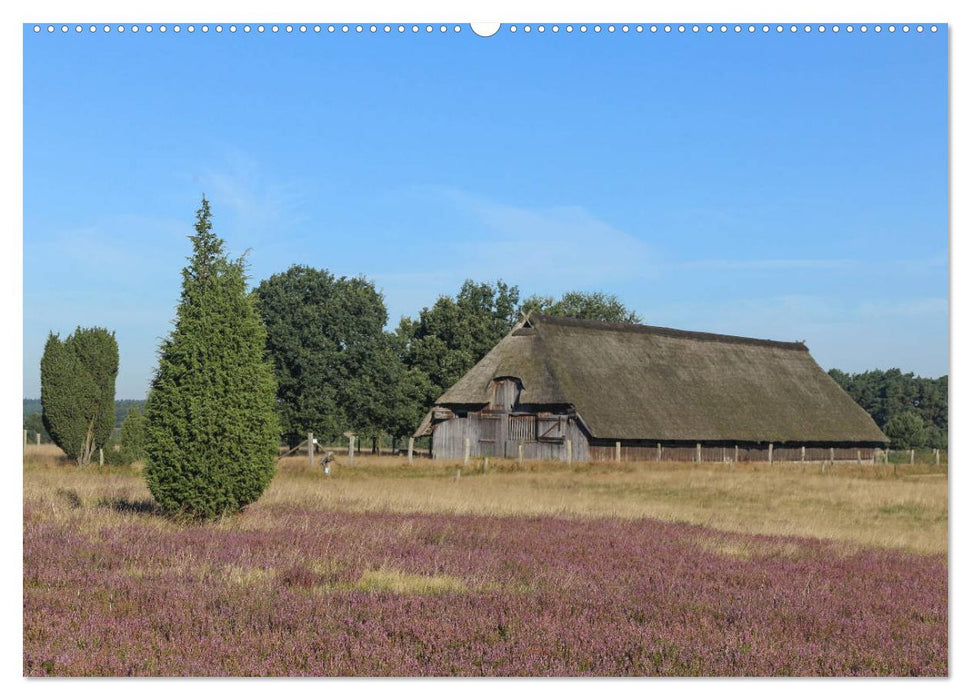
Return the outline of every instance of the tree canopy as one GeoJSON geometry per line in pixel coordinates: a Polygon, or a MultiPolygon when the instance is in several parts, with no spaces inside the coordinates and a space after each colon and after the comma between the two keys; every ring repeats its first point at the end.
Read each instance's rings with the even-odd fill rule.
{"type": "Polygon", "coordinates": [[[883,429],[888,438],[890,438],[892,448],[904,449],[921,448],[927,444],[928,434],[923,418],[915,411],[907,410],[895,414],[886,424],[883,429]]]}
{"type": "Polygon", "coordinates": [[[835,368],[828,373],[857,403],[867,411],[888,437],[892,437],[887,429],[901,430],[908,425],[908,430],[917,423],[910,418],[902,419],[891,426],[891,422],[900,414],[911,413],[922,420],[923,430],[907,434],[914,435],[924,434],[924,445],[909,445],[942,448],[947,448],[948,414],[948,379],[946,375],[936,379],[924,378],[894,368],[887,370],[874,370],[850,375],[835,368]]]}
{"type": "Polygon", "coordinates": [[[618,323],[642,323],[641,317],[635,312],[627,308],[616,295],[598,292],[569,291],[557,300],[552,297],[533,295],[524,301],[521,308],[523,312],[536,311],[546,315],[618,323]]]}
{"type": "Polygon", "coordinates": [[[147,484],[156,501],[168,512],[209,519],[237,511],[260,497],[273,476],[279,439],[279,427],[274,402],[276,389],[272,366],[264,359],[266,332],[256,309],[255,299],[247,293],[243,258],[231,261],[224,252],[224,241],[213,233],[209,203],[203,198],[191,240],[194,252],[182,274],[182,292],[172,333],[162,342],[157,370],[146,405],[145,447],[147,484]]]}
{"type": "Polygon", "coordinates": [[[386,433],[399,437],[410,433],[417,424],[428,390],[427,381],[420,373],[407,369],[402,361],[400,340],[384,330],[388,315],[381,294],[364,278],[336,277],[326,270],[296,265],[261,282],[255,290],[260,312],[268,330],[267,353],[277,377],[277,404],[285,439],[294,446],[310,432],[323,440],[334,440],[349,430],[366,437],[386,433]]]}
{"type": "Polygon", "coordinates": [[[442,295],[431,308],[426,307],[421,311],[417,320],[403,318],[398,329],[406,365],[423,373],[429,380],[433,400],[462,376],[509,332],[519,317],[519,287],[506,285],[501,279],[495,283],[478,283],[466,279],[455,298],[442,295]]]}

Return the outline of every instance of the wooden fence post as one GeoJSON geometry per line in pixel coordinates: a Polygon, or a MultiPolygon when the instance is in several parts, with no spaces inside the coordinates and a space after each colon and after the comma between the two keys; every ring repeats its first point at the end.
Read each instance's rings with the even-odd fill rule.
{"type": "Polygon", "coordinates": [[[621,460],[621,442],[617,441],[615,444],[615,461],[619,463],[621,460]]]}
{"type": "Polygon", "coordinates": [[[313,468],[314,464],[314,440],[312,432],[308,432],[307,443],[308,441],[308,458],[310,467],[313,468]]]}
{"type": "Polygon", "coordinates": [[[414,437],[410,437],[408,443],[408,451],[407,455],[408,463],[410,466],[413,462],[414,441],[414,437]]]}
{"type": "MultiPolygon", "coordinates": [[[[939,448],[935,448],[934,452],[935,458],[935,465],[939,465],[940,463],[940,452],[939,448]]],[[[39,433],[38,435],[38,440],[39,438],[39,433]]]]}
{"type": "Polygon", "coordinates": [[[912,448],[910,451],[910,465],[914,465],[914,456],[915,450],[912,448]]]}
{"type": "Polygon", "coordinates": [[[858,465],[862,463],[861,456],[861,450],[857,449],[856,452],[857,459],[857,463],[858,465]]]}
{"type": "Polygon", "coordinates": [[[518,448],[518,461],[521,466],[524,461],[524,443],[520,441],[518,448]]]}
{"type": "Polygon", "coordinates": [[[806,449],[805,445],[801,445],[801,462],[805,462],[806,458],[806,449]]]}
{"type": "Polygon", "coordinates": [[[661,463],[662,459],[662,446],[660,442],[658,442],[657,445],[657,462],[661,463]]]}
{"type": "Polygon", "coordinates": [[[768,458],[769,464],[773,464],[773,443],[770,442],[768,446],[768,458]]]}
{"type": "Polygon", "coordinates": [[[353,434],[348,437],[349,443],[348,454],[348,458],[349,464],[353,465],[354,457],[354,446],[355,438],[353,434]]]}
{"type": "Polygon", "coordinates": [[[99,448],[99,468],[103,468],[104,464],[104,459],[103,448],[99,448]]]}
{"type": "Polygon", "coordinates": [[[735,444],[734,449],[734,462],[737,463],[739,458],[739,448],[737,444],[735,444]]]}
{"type": "Polygon", "coordinates": [[[566,461],[568,465],[572,464],[572,442],[569,438],[565,441],[566,447],[566,461]]]}
{"type": "Polygon", "coordinates": [[[483,460],[483,474],[487,473],[488,467],[488,456],[485,456],[483,460]]]}
{"type": "Polygon", "coordinates": [[[464,455],[463,464],[467,465],[469,461],[471,449],[471,442],[469,437],[464,438],[464,455]]]}
{"type": "Polygon", "coordinates": [[[831,447],[830,450],[830,462],[834,462],[835,460],[835,449],[831,447]]]}
{"type": "Polygon", "coordinates": [[[695,462],[700,464],[701,460],[701,443],[699,442],[697,443],[696,444],[696,455],[695,462]]]}
{"type": "Polygon", "coordinates": [[[28,440],[28,430],[24,428],[23,433],[23,444],[24,448],[26,448],[28,440]]]}

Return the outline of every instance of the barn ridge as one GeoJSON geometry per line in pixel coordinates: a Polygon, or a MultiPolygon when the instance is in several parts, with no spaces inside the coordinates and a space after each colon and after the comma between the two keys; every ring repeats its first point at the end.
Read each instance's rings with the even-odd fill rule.
{"type": "Polygon", "coordinates": [[[691,331],[660,326],[611,322],[534,314],[530,314],[512,330],[514,335],[522,329],[529,329],[531,320],[544,324],[552,324],[570,327],[629,333],[643,333],[698,340],[699,341],[733,343],[809,351],[804,342],[798,341],[783,341],[697,331],[691,331]]]}

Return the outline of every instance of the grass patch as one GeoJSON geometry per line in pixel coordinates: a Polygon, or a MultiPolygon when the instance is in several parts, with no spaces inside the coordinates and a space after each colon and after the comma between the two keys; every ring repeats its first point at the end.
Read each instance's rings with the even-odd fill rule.
{"type": "Polygon", "coordinates": [[[920,503],[908,502],[901,503],[891,503],[883,505],[879,508],[879,512],[884,515],[897,516],[919,520],[936,521],[947,521],[947,511],[934,508],[930,508],[920,503]]]}
{"type": "MultiPolygon", "coordinates": [[[[218,522],[217,527],[235,531],[261,531],[266,522],[301,509],[308,511],[422,513],[589,518],[653,519],[702,525],[728,533],[803,536],[932,554],[947,552],[948,484],[946,470],[921,465],[898,467],[896,476],[886,465],[839,465],[823,472],[818,465],[778,464],[701,465],[672,463],[574,464],[529,461],[521,467],[513,460],[491,460],[485,474],[481,465],[417,459],[409,466],[405,458],[359,456],[353,465],[338,463],[328,478],[302,456],[283,459],[267,492],[243,513],[218,522]],[[457,468],[462,470],[462,479],[454,479],[457,468]]],[[[24,462],[24,518],[51,517],[71,520],[81,533],[98,533],[102,527],[139,522],[165,531],[186,526],[157,512],[139,467],[105,469],[79,468],[50,446],[28,447],[24,462]]]]}
{"type": "Polygon", "coordinates": [[[432,595],[450,593],[463,593],[469,590],[462,580],[451,576],[443,575],[430,576],[413,574],[387,569],[379,569],[364,572],[356,584],[356,589],[367,592],[390,592],[402,594],[421,595],[432,595]]]}
{"type": "Polygon", "coordinates": [[[243,567],[235,565],[231,565],[223,568],[221,573],[224,580],[231,585],[248,589],[255,587],[260,587],[267,586],[275,580],[277,576],[277,571],[271,568],[247,567],[243,567]]]}

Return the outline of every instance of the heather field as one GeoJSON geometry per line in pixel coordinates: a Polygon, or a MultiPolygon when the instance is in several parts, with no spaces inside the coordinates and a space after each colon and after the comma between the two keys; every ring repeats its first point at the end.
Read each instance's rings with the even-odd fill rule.
{"type": "Polygon", "coordinates": [[[208,524],[174,522],[157,515],[137,469],[78,470],[43,449],[28,448],[24,470],[24,675],[412,676],[419,675],[641,675],[764,676],[947,675],[946,475],[925,467],[894,475],[889,471],[740,468],[732,475],[723,468],[649,465],[587,467],[497,465],[485,475],[468,468],[456,479],[456,465],[415,464],[384,458],[338,466],[329,480],[306,467],[306,459],[285,461],[266,495],[241,515],[208,524]]]}

